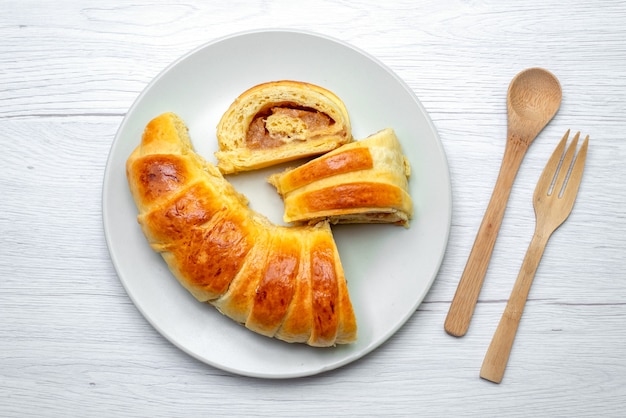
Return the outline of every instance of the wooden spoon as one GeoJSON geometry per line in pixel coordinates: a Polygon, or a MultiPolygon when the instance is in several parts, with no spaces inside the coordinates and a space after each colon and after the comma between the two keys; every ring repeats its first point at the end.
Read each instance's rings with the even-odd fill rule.
{"type": "Polygon", "coordinates": [[[465,335],[469,326],[500,227],[514,179],[528,148],[539,133],[556,114],[560,106],[562,95],[561,87],[556,77],[546,70],[539,68],[530,68],[521,72],[514,77],[509,86],[507,96],[507,113],[508,125],[506,146],[499,173],[491,198],[448,313],[444,326],[447,333],[459,337],[465,335]]]}

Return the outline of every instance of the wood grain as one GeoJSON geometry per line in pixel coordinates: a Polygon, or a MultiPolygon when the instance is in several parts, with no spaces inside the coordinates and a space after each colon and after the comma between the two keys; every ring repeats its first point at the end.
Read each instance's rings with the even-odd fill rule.
{"type": "Polygon", "coordinates": [[[560,107],[563,92],[558,81],[551,72],[535,67],[520,71],[510,83],[507,92],[507,136],[504,154],[496,182],[482,222],[444,323],[444,329],[452,336],[461,337],[467,332],[492,254],[515,178],[525,155],[529,147],[538,135],[553,118],[560,107]]]}
{"type": "Polygon", "coordinates": [[[626,123],[623,112],[626,107],[626,6],[623,1],[585,2],[530,1],[517,3],[490,1],[297,1],[247,2],[85,1],[44,2],[4,1],[0,22],[0,302],[0,415],[8,417],[35,416],[311,416],[349,414],[353,416],[496,416],[507,410],[510,416],[621,416],[626,396],[626,259],[623,254],[626,243],[626,166],[626,123]],[[145,86],[172,61],[206,42],[238,31],[272,27],[312,30],[344,40],[376,57],[399,75],[417,95],[435,124],[448,158],[452,180],[453,210],[449,244],[439,275],[424,302],[404,327],[379,349],[351,365],[318,376],[288,381],[269,381],[238,377],[199,362],[166,341],[146,322],[126,294],[112,266],[103,236],[101,209],[102,179],[109,148],[124,115],[145,86]],[[445,334],[442,325],[498,173],[506,131],[506,87],[518,70],[534,66],[546,67],[560,79],[564,93],[560,112],[533,144],[519,170],[473,320],[472,333],[459,340],[445,334]],[[566,128],[584,131],[594,139],[577,202],[568,222],[553,235],[539,266],[503,384],[495,386],[478,378],[480,365],[521,263],[533,229],[531,194],[545,160],[566,128]]]}
{"type": "Polygon", "coordinates": [[[569,129],[551,156],[539,179],[533,195],[533,205],[536,217],[535,230],[503,314],[484,358],[480,373],[481,378],[497,383],[502,381],[522,314],[538,267],[550,237],[559,226],[565,221],[572,211],[584,170],[588,144],[588,135],[577,154],[576,149],[580,133],[576,134],[565,152],[565,147],[569,134],[569,129]]]}

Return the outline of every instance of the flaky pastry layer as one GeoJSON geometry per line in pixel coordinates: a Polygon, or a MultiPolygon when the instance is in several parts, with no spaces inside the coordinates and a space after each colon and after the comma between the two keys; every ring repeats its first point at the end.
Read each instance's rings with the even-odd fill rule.
{"type": "Polygon", "coordinates": [[[413,203],[408,190],[408,181],[410,174],[410,165],[393,130],[388,127],[365,139],[348,144],[312,160],[301,166],[270,176],[268,181],[275,186],[284,201],[284,222],[316,223],[326,219],[332,223],[394,223],[407,226],[413,215],[413,203]]]}

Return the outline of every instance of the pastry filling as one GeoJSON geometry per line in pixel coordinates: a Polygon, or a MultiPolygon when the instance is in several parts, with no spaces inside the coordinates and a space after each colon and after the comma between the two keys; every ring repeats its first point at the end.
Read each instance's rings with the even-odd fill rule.
{"type": "Polygon", "coordinates": [[[314,109],[300,107],[290,103],[275,104],[266,110],[258,113],[253,119],[249,126],[246,138],[248,149],[267,149],[279,147],[287,143],[297,141],[303,141],[319,135],[335,124],[334,120],[327,115],[314,109]]]}

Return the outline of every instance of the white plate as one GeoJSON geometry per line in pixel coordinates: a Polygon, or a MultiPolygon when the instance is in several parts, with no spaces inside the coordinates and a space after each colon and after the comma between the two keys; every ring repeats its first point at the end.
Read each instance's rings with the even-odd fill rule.
{"type": "MultiPolygon", "coordinates": [[[[451,219],[451,189],[447,161],[437,133],[426,112],[409,87],[380,62],[350,45],[317,34],[280,30],[243,33],[210,42],[179,59],[155,78],[138,98],[127,114],[113,142],[106,168],[103,191],[103,214],[106,239],[114,266],[131,299],[148,321],[166,338],[184,351],[210,365],[241,375],[271,378],[285,378],[311,375],[346,365],[377,348],[400,328],[415,311],[429,290],[437,274],[446,248],[451,219]],[[359,326],[359,339],[354,344],[325,349],[289,344],[257,335],[218,313],[213,307],[197,302],[176,281],[161,258],[150,249],[136,221],[137,210],[128,189],[125,174],[125,161],[136,146],[148,121],[162,112],[174,111],[187,122],[196,151],[213,163],[216,147],[215,128],[221,115],[239,94],[256,84],[281,79],[291,79],[318,84],[336,93],[345,103],[350,114],[355,138],[360,139],[386,127],[394,128],[412,165],[410,189],[417,211],[409,229],[388,225],[358,225],[335,227],[334,231],[359,326]]],[[[252,207],[280,224],[283,206],[277,194],[264,180],[271,169],[228,178],[250,199],[252,207]]]]}

